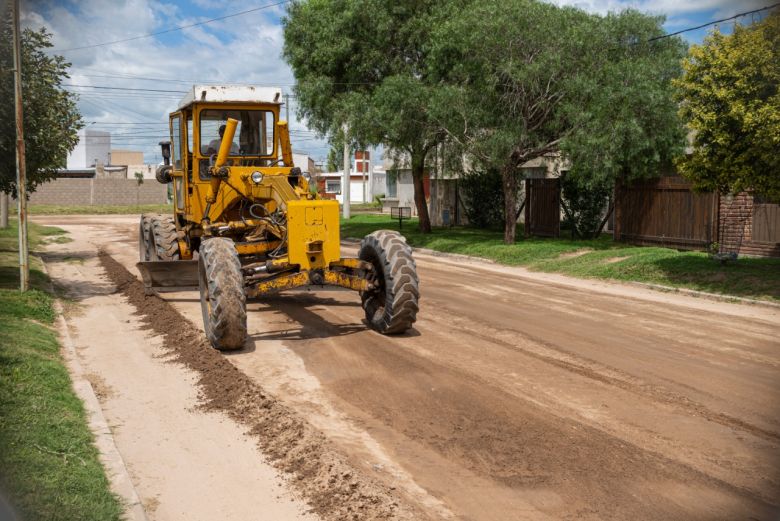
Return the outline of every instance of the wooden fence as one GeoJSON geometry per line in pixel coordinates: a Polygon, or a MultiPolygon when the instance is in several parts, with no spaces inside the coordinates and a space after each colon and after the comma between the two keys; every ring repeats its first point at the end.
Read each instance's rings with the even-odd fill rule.
{"type": "Polygon", "coordinates": [[[663,177],[656,180],[625,185],[621,183],[616,184],[615,202],[615,221],[614,236],[616,240],[631,242],[635,244],[658,245],[683,249],[706,249],[708,245],[718,240],[718,223],[719,197],[717,193],[696,193],[692,191],[690,183],[679,177],[663,177]]]}
{"type": "Polygon", "coordinates": [[[752,230],[752,241],[764,243],[780,243],[780,205],[755,197],[753,201],[752,230]]]}

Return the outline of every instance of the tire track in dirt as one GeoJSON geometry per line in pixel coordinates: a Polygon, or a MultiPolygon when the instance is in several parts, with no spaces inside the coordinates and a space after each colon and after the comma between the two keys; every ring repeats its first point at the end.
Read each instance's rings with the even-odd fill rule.
{"type": "Polygon", "coordinates": [[[273,465],[288,475],[292,487],[306,499],[313,511],[326,520],[392,520],[427,519],[413,506],[406,504],[388,487],[359,473],[332,445],[324,436],[296,413],[268,394],[209,345],[198,328],[179,313],[171,304],[156,296],[146,296],[141,282],[122,265],[104,251],[99,251],[99,258],[108,278],[136,309],[145,328],[162,337],[164,348],[168,350],[171,360],[182,364],[196,373],[203,409],[223,412],[246,428],[273,465]]]}
{"type": "Polygon", "coordinates": [[[446,322],[451,329],[460,331],[472,337],[499,344],[509,349],[521,352],[536,359],[593,380],[625,390],[639,396],[695,414],[725,426],[741,430],[773,442],[780,441],[780,433],[757,426],[739,418],[720,412],[713,411],[704,405],[665,388],[643,381],[616,368],[606,366],[574,354],[563,348],[542,339],[517,330],[496,328],[481,323],[479,328],[466,326],[464,321],[452,319],[456,312],[440,304],[436,309],[436,313],[444,311],[436,320],[446,322]]]}

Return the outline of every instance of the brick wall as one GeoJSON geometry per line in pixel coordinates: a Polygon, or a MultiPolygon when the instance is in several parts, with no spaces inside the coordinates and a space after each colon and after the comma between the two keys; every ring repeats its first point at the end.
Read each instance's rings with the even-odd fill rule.
{"type": "Polygon", "coordinates": [[[720,201],[719,215],[720,241],[722,250],[727,252],[736,251],[741,255],[749,255],[769,257],[780,257],[780,243],[774,242],[759,242],[753,241],[753,194],[743,192],[736,195],[721,196],[720,201]]]}
{"type": "Polygon", "coordinates": [[[135,179],[77,179],[59,178],[39,186],[30,198],[30,204],[85,205],[123,205],[146,204],[163,204],[167,202],[167,185],[163,185],[153,180],[147,180],[139,186],[135,179]]]}

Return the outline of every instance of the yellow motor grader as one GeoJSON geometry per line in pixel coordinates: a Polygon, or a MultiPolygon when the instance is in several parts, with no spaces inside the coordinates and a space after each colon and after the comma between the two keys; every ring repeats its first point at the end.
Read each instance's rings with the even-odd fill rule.
{"type": "Polygon", "coordinates": [[[162,183],[173,183],[173,215],[142,214],[139,227],[140,270],[147,293],[199,289],[205,333],[213,347],[222,350],[240,349],[247,337],[246,301],[305,286],[337,286],[359,291],[368,324],[383,335],[405,332],[416,320],[419,296],[418,277],[410,248],[400,234],[389,230],[378,230],[362,239],[357,259],[341,257],[338,201],[320,199],[310,185],[311,175],[294,165],[287,121],[279,121],[281,90],[248,86],[195,86],[181,101],[177,110],[169,115],[170,141],[160,142],[164,160],[155,177],[162,183]]]}

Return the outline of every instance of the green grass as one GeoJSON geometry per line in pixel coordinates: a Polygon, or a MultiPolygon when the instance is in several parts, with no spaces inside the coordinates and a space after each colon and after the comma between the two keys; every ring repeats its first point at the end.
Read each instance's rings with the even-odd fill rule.
{"type": "Polygon", "coordinates": [[[174,208],[169,204],[152,204],[148,205],[79,205],[75,206],[65,205],[31,205],[28,210],[30,215],[73,215],[96,214],[102,215],[109,214],[130,214],[155,213],[172,214],[174,208]]]}
{"type": "MultiPolygon", "coordinates": [[[[681,252],[673,249],[654,247],[638,247],[614,242],[608,235],[594,240],[532,238],[526,239],[519,235],[514,245],[503,245],[502,231],[484,230],[465,227],[449,228],[435,228],[431,234],[419,234],[416,220],[404,221],[402,231],[411,245],[441,251],[475,256],[493,260],[503,264],[523,266],[533,270],[560,273],[578,277],[642,282],[695,289],[709,292],[753,298],[780,301],[780,259],[740,258],[736,264],[723,266],[709,259],[704,252],[681,252]]],[[[342,222],[342,236],[347,237],[361,237],[377,229],[384,228],[398,230],[398,223],[387,216],[355,215],[347,222],[342,222]]]]}
{"type": "MultiPolygon", "coordinates": [[[[17,291],[18,275],[16,245],[15,227],[0,230],[0,376],[0,490],[23,520],[117,520],[121,518],[122,508],[120,502],[111,492],[88,427],[82,403],[75,394],[61,356],[57,336],[52,327],[55,319],[52,297],[45,290],[48,282],[38,259],[31,256],[31,280],[33,289],[26,293],[17,291]]],[[[55,228],[39,226],[31,223],[29,229],[31,250],[39,247],[48,239],[62,237],[65,231],[55,228]]]]}

